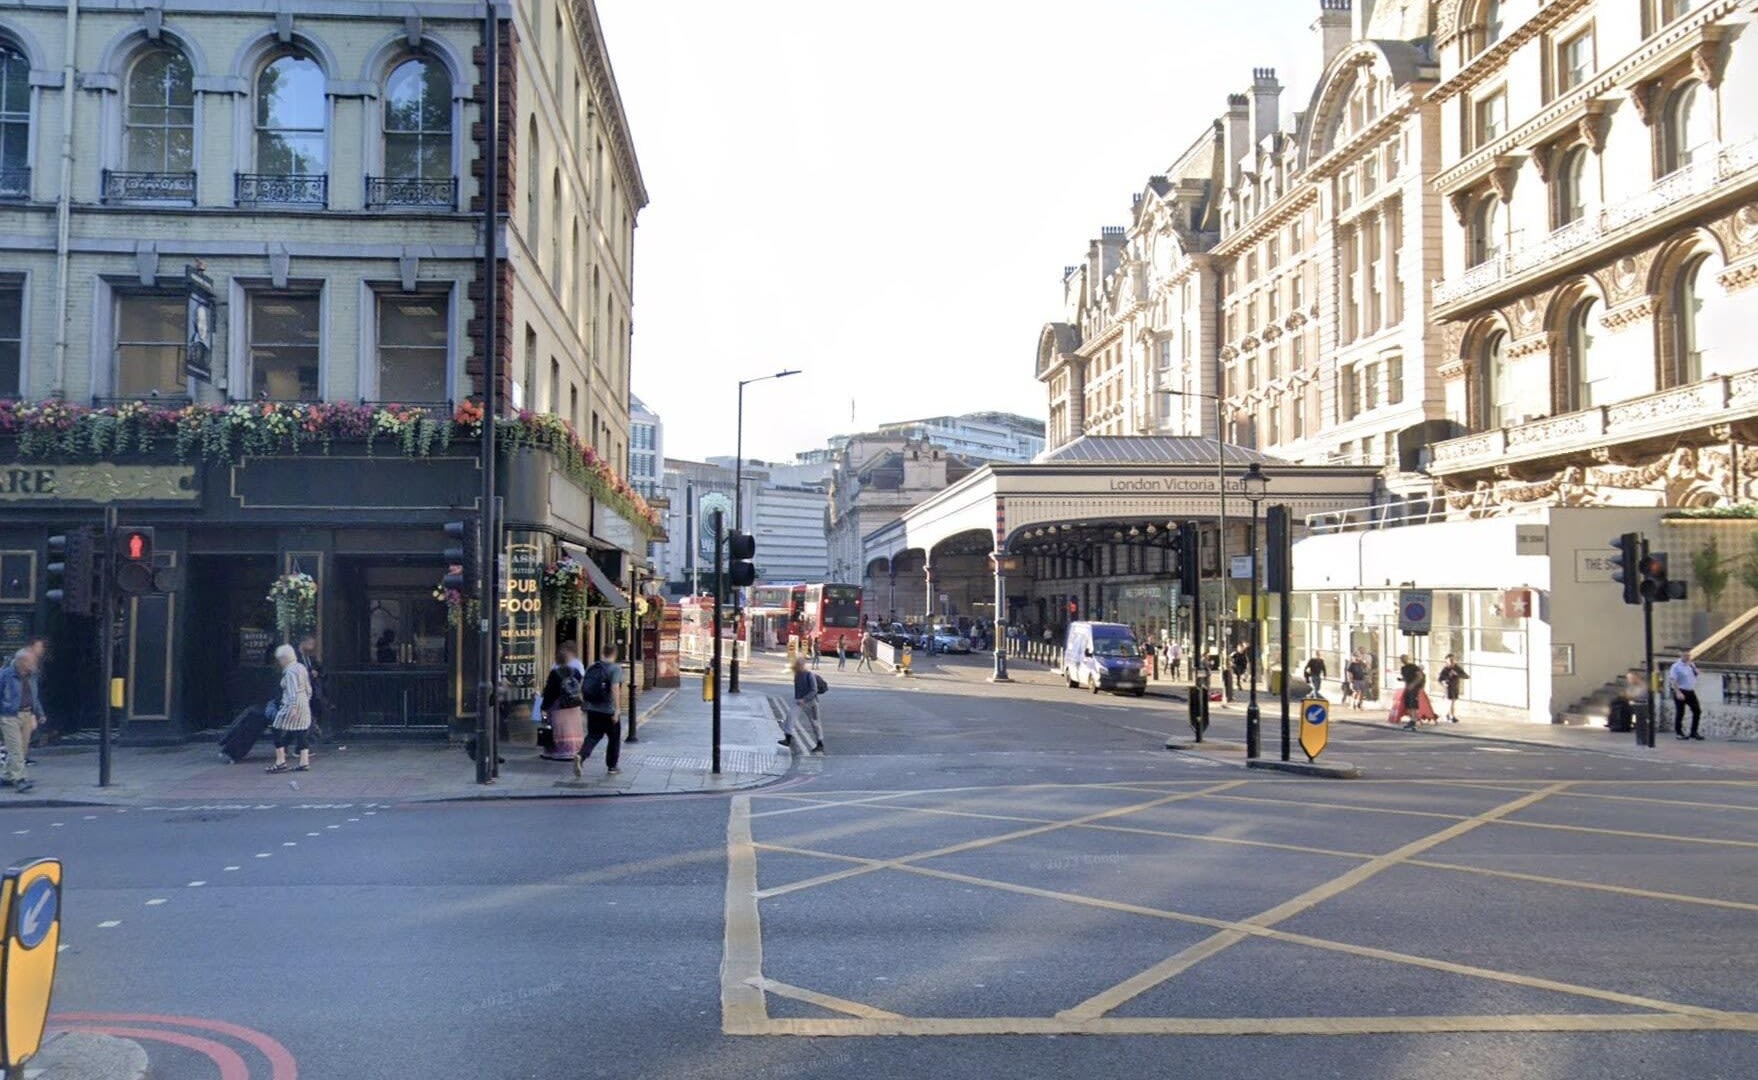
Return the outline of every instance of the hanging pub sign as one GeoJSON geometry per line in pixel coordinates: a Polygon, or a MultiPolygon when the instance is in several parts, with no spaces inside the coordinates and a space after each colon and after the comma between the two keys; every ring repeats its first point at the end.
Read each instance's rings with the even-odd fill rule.
{"type": "Polygon", "coordinates": [[[214,285],[212,279],[198,263],[185,266],[185,279],[187,294],[186,337],[186,371],[191,377],[212,382],[212,359],[216,305],[214,285]]]}

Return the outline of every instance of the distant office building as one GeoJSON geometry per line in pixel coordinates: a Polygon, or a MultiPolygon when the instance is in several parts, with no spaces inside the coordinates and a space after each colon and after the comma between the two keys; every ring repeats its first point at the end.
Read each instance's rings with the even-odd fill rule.
{"type": "Polygon", "coordinates": [[[629,482],[643,497],[651,500],[661,493],[663,466],[663,420],[637,397],[630,395],[630,439],[629,482]]]}
{"type": "MultiPolygon", "coordinates": [[[[827,472],[827,468],[776,465],[747,461],[742,473],[744,527],[757,538],[757,562],[760,582],[821,581],[826,576],[826,487],[807,478],[812,471],[827,472]]],[[[714,493],[724,497],[729,505],[724,524],[729,529],[734,526],[731,507],[735,502],[736,458],[716,457],[705,462],[665,459],[661,495],[671,501],[666,520],[670,542],[656,562],[673,594],[708,590],[713,570],[713,550],[708,540],[712,527],[702,501],[714,493]]]]}
{"type": "Polygon", "coordinates": [[[1045,421],[1010,413],[986,411],[893,422],[879,425],[878,432],[926,442],[943,450],[976,461],[1028,462],[1045,448],[1045,421]]]}

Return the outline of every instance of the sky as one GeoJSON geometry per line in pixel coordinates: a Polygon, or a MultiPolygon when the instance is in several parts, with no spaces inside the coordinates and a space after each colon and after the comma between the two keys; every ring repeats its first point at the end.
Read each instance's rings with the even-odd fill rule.
{"type": "Polygon", "coordinates": [[[840,0],[596,0],[650,201],[637,222],[632,390],[663,419],[666,456],[697,459],[734,452],[736,382],[792,367],[802,374],[746,388],[746,457],[785,461],[836,434],[903,419],[985,409],[1045,416],[1045,395],[1033,372],[1038,330],[1061,315],[1061,269],[1078,262],[1102,225],[1127,225],[1131,196],[1192,143],[1261,65],[1278,69],[1284,115],[1305,105],[1319,70],[1318,0],[903,0],[881,6],[840,0]]]}

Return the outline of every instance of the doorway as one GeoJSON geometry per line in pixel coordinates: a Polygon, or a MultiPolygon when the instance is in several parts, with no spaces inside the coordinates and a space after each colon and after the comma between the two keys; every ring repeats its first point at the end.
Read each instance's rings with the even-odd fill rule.
{"type": "Polygon", "coordinates": [[[446,729],[454,713],[452,680],[454,637],[445,604],[432,595],[440,575],[434,566],[396,560],[339,558],[335,627],[328,636],[329,658],[326,692],[341,725],[351,730],[408,732],[446,729]]]}

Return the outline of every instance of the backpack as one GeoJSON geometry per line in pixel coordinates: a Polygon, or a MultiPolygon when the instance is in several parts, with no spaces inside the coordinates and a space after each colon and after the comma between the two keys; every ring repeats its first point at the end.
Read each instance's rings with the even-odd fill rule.
{"type": "Polygon", "coordinates": [[[583,704],[584,678],[579,671],[570,665],[565,665],[558,669],[558,694],[555,707],[566,709],[579,708],[583,704]]]}
{"type": "Polygon", "coordinates": [[[599,705],[614,704],[610,674],[606,665],[602,662],[596,662],[587,669],[582,692],[582,698],[587,705],[599,705]]]}
{"type": "Polygon", "coordinates": [[[822,695],[828,692],[828,684],[821,676],[813,675],[815,686],[815,694],[822,695]]]}

